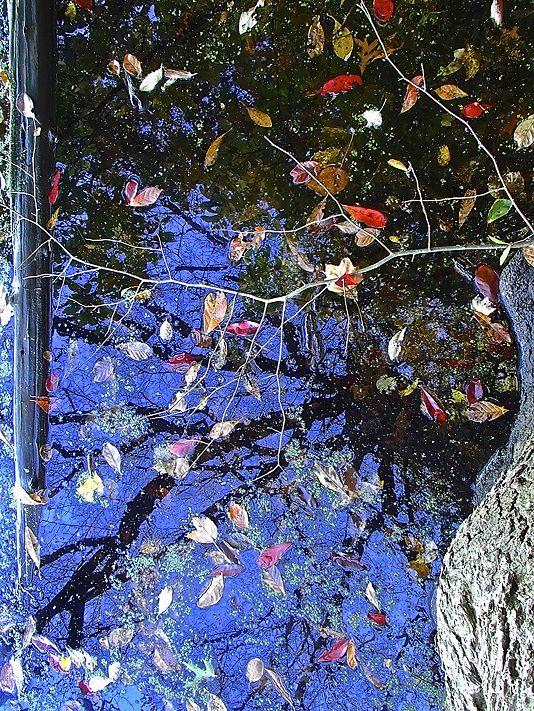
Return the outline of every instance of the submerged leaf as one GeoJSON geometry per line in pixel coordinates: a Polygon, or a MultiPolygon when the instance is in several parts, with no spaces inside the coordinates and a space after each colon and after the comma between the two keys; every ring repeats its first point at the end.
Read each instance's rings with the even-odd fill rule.
{"type": "Polygon", "coordinates": [[[207,608],[213,606],[221,600],[224,588],[224,575],[217,575],[212,578],[204,588],[197,601],[197,606],[200,608],[207,608]]]}
{"type": "Polygon", "coordinates": [[[345,74],[343,75],[339,75],[328,81],[315,93],[317,94],[322,95],[348,92],[353,88],[354,84],[362,85],[362,78],[358,75],[349,75],[345,74]]]}
{"type": "Polygon", "coordinates": [[[459,212],[458,227],[461,228],[467,219],[473,208],[476,202],[476,190],[472,189],[467,189],[465,195],[466,199],[462,200],[460,203],[459,212]]]}
{"type": "Polygon", "coordinates": [[[325,42],[325,33],[320,20],[320,15],[317,15],[314,19],[308,30],[307,48],[308,55],[313,58],[321,54],[323,50],[325,42]]]}
{"type": "Polygon", "coordinates": [[[445,84],[440,87],[434,90],[439,97],[444,100],[452,100],[465,97],[467,93],[455,85],[453,84],[445,84]]]}
{"type": "Polygon", "coordinates": [[[37,538],[29,526],[25,526],[25,547],[28,554],[38,570],[40,569],[40,548],[39,543],[37,538]]]}
{"type": "Polygon", "coordinates": [[[285,595],[285,589],[282,577],[280,572],[276,565],[272,565],[271,567],[262,569],[261,574],[261,578],[264,583],[270,587],[276,592],[282,595],[285,595]]]}
{"type": "Polygon", "coordinates": [[[113,444],[109,443],[104,443],[102,450],[102,455],[106,462],[119,474],[121,473],[121,456],[119,451],[113,444]]]}
{"type": "Polygon", "coordinates": [[[287,689],[284,684],[279,674],[273,670],[269,668],[265,668],[265,674],[271,681],[278,692],[290,706],[294,709],[295,708],[293,700],[287,689]]]}

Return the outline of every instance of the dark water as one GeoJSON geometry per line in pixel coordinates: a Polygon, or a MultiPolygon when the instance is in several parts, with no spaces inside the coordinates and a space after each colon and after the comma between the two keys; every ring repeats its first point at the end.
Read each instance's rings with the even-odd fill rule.
{"type": "MultiPolygon", "coordinates": [[[[332,52],[333,16],[362,40],[375,38],[365,14],[349,5],[273,4],[258,8],[256,26],[240,35],[238,21],[249,5],[201,2],[192,5],[163,1],[149,4],[98,3],[92,16],[78,7],[74,18],[60,15],[58,163],[62,169],[56,237],[55,324],[51,371],[60,378],[52,397],[48,494],[40,529],[42,570],[30,606],[38,627],[60,649],[84,649],[96,663],[56,672],[45,654],[27,648],[25,661],[32,669],[25,708],[65,708],[182,709],[188,697],[205,708],[212,692],[231,710],[271,708],[330,709],[437,710],[442,692],[439,660],[435,652],[432,604],[442,556],[468,508],[475,474],[508,432],[516,405],[515,350],[479,326],[470,308],[476,287],[454,268],[451,254],[399,259],[365,275],[356,300],[313,285],[323,266],[348,256],[361,267],[372,265],[387,253],[376,241],[364,248],[340,229],[290,231],[304,226],[322,197],[288,175],[296,163],[264,138],[302,160],[314,160],[350,175],[339,201],[383,211],[389,222],[378,237],[391,251],[424,248],[427,229],[413,178],[386,163],[391,158],[413,166],[425,198],[461,197],[469,187],[486,194],[494,169],[464,128],[423,96],[409,112],[399,114],[406,86],[381,58],[366,65],[362,85],[336,96],[315,94],[325,82],[340,74],[362,74],[357,48],[346,62],[332,52]],[[150,92],[139,92],[140,80],[121,68],[127,52],[141,60],[143,77],[160,67],[187,70],[196,76],[150,92]],[[487,397],[510,410],[502,419],[480,424],[467,420],[465,389],[473,377],[482,381],[487,397]],[[192,329],[202,329],[205,297],[224,288],[229,309],[211,344],[195,342],[192,329]],[[236,577],[225,577],[221,601],[201,609],[196,603],[215,565],[244,567],[236,577]],[[283,541],[292,543],[277,565],[284,587],[273,570],[276,590],[262,582],[258,552],[283,541]],[[231,238],[258,226],[267,229],[264,240],[235,265],[227,257],[231,238]],[[163,190],[150,206],[128,206],[122,192],[128,180],[163,190]],[[359,664],[351,670],[345,659],[320,664],[319,656],[341,639],[352,639],[359,664]],[[188,539],[194,516],[206,516],[218,526],[217,546],[188,539]],[[319,13],[326,32],[325,51],[312,59],[305,50],[308,27],[319,13]],[[440,398],[448,420],[437,423],[422,414],[420,385],[440,398]],[[268,676],[249,684],[244,669],[255,657],[281,677],[283,694],[268,676]],[[118,677],[95,695],[78,686],[120,661],[118,677]],[[226,513],[232,501],[246,508],[250,521],[247,544],[226,513]],[[197,379],[188,387],[183,369],[168,360],[185,352],[201,363],[197,379]],[[388,342],[406,326],[402,361],[388,358],[388,342]],[[136,361],[119,347],[130,342],[150,345],[149,358],[136,361]],[[247,320],[261,324],[256,334],[234,335],[225,327],[247,320]],[[255,124],[244,107],[252,105],[272,118],[272,129],[255,124]],[[214,165],[204,168],[207,147],[227,130],[214,165]],[[109,443],[121,453],[120,472],[101,455],[109,443]],[[187,439],[187,461],[178,462],[168,447],[187,439]],[[313,471],[322,465],[337,479],[328,489],[313,471]],[[382,125],[367,128],[363,112],[381,110],[382,125]],[[177,392],[185,395],[185,411],[168,411],[177,392]],[[220,422],[230,422],[224,437],[209,436],[220,422]],[[159,337],[164,320],[173,326],[170,340],[159,337]],[[368,599],[371,582],[382,617],[368,599]],[[282,298],[304,284],[312,284],[291,299],[282,298]],[[446,144],[451,157],[447,163],[437,154],[446,144]],[[105,70],[115,57],[119,75],[105,70]]],[[[470,95],[446,104],[455,112],[473,100],[493,105],[475,127],[504,170],[522,172],[527,185],[514,187],[521,202],[531,191],[527,157],[513,147],[511,117],[525,118],[522,100],[532,50],[525,38],[530,18],[511,4],[503,30],[493,26],[485,6],[399,3],[395,16],[378,31],[396,51],[390,56],[410,78],[424,71],[430,88],[454,82],[470,95]],[[460,47],[481,65],[468,80],[465,63],[454,75],[438,77],[460,47]]],[[[426,202],[434,246],[486,243],[489,235],[513,239],[522,225],[514,216],[487,226],[491,196],[480,197],[465,224],[458,228],[458,202],[426,202]]],[[[455,256],[468,278],[482,262],[500,268],[494,253],[463,252],[455,256]]],[[[339,213],[331,200],[324,217],[339,213]]],[[[498,311],[492,321],[507,324],[498,311]]]]}

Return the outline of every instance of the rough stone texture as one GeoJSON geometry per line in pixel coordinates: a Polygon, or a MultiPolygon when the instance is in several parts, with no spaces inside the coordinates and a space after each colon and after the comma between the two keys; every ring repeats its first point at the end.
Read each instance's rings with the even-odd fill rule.
{"type": "Polygon", "coordinates": [[[534,269],[521,256],[517,255],[504,270],[501,281],[501,294],[512,321],[520,351],[521,400],[520,409],[508,444],[489,461],[481,475],[478,488],[479,505],[461,526],[445,558],[437,598],[438,646],[446,676],[447,711],[526,711],[534,708],[534,514],[534,269]]]}

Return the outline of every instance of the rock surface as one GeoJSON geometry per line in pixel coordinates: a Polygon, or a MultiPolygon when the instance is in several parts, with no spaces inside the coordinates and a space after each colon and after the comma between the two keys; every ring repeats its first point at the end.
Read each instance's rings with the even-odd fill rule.
{"type": "Polygon", "coordinates": [[[446,711],[526,711],[534,707],[534,524],[534,270],[519,253],[504,270],[501,280],[501,296],[512,322],[520,352],[521,399],[519,412],[507,446],[496,453],[483,470],[477,489],[478,506],[461,526],[445,558],[437,598],[438,648],[442,659],[446,680],[446,711]]]}

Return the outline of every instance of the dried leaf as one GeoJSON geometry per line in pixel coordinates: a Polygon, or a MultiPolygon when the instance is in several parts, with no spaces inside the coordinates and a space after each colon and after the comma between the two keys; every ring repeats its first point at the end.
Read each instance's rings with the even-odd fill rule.
{"type": "Polygon", "coordinates": [[[197,601],[197,606],[200,608],[207,608],[213,606],[221,600],[224,588],[224,575],[217,575],[210,580],[201,593],[197,601]]]}
{"type": "Polygon", "coordinates": [[[249,682],[254,683],[258,681],[263,677],[264,673],[264,665],[261,659],[257,658],[252,658],[247,664],[246,671],[246,675],[249,682]]]}
{"type": "Polygon", "coordinates": [[[479,423],[491,421],[497,419],[507,412],[507,409],[491,402],[482,400],[479,400],[470,405],[470,406],[466,412],[466,416],[470,421],[479,423]]]}
{"type": "Polygon", "coordinates": [[[369,602],[381,613],[381,606],[378,599],[376,591],[372,583],[368,582],[365,589],[365,595],[369,602]]]}
{"type": "Polygon", "coordinates": [[[516,141],[518,149],[526,148],[530,146],[534,143],[534,113],[518,124],[514,132],[514,140],[516,141]]]}
{"type": "Polygon", "coordinates": [[[158,615],[162,614],[169,608],[172,603],[173,597],[173,590],[171,586],[167,585],[160,592],[158,596],[158,615]]]}
{"type": "Polygon", "coordinates": [[[261,572],[261,578],[264,583],[270,587],[276,592],[282,595],[285,595],[285,589],[282,577],[280,572],[276,565],[272,565],[271,567],[267,568],[263,568],[261,572]]]}
{"type": "Polygon", "coordinates": [[[34,506],[46,505],[48,502],[47,498],[36,493],[28,493],[22,488],[20,484],[16,483],[13,490],[13,495],[16,500],[25,505],[34,506]]]}
{"type": "Polygon", "coordinates": [[[188,386],[194,383],[198,376],[199,370],[202,364],[201,360],[190,367],[186,372],[184,378],[185,382],[188,386]]]}
{"type": "Polygon", "coordinates": [[[283,543],[274,545],[262,551],[258,559],[258,565],[265,569],[269,568],[275,565],[285,553],[292,545],[292,542],[285,542],[283,543]]]}
{"type": "Polygon", "coordinates": [[[238,421],[225,421],[215,424],[211,429],[209,435],[210,439],[216,439],[224,437],[228,435],[234,428],[238,423],[238,421]]]}
{"type": "Polygon", "coordinates": [[[123,60],[123,66],[125,71],[132,75],[137,77],[141,76],[142,70],[140,61],[132,54],[127,53],[123,60]]]}
{"type": "Polygon", "coordinates": [[[227,711],[227,708],[222,699],[216,695],[210,692],[209,698],[207,706],[207,711],[227,711]]]}
{"type": "Polygon", "coordinates": [[[204,159],[204,167],[208,168],[216,162],[218,155],[219,150],[222,143],[225,137],[229,132],[233,130],[233,126],[230,129],[213,140],[206,152],[204,159]]]}
{"type": "Polygon", "coordinates": [[[247,111],[249,116],[253,122],[259,126],[266,128],[272,127],[272,120],[268,114],[254,107],[244,105],[247,111]]]}
{"type": "Polygon", "coordinates": [[[329,194],[335,195],[345,189],[349,181],[349,174],[345,169],[339,166],[329,165],[319,169],[316,180],[313,178],[305,183],[308,188],[316,192],[323,197],[329,194]]]}
{"type": "Polygon", "coordinates": [[[346,257],[340,261],[340,265],[328,264],[325,265],[325,271],[326,279],[335,281],[329,282],[326,289],[340,295],[345,294],[346,290],[356,287],[362,280],[362,276],[358,272],[358,267],[352,264],[350,258],[346,257]],[[349,277],[354,276],[352,281],[344,277],[349,277]]]}
{"type": "Polygon", "coordinates": [[[203,330],[205,335],[207,335],[217,327],[223,321],[227,311],[228,305],[226,295],[221,290],[214,293],[212,292],[206,296],[204,304],[203,324],[204,324],[203,330]]]}
{"type": "Polygon", "coordinates": [[[314,460],[314,472],[317,478],[322,485],[329,489],[345,496],[347,496],[347,491],[341,479],[332,466],[327,467],[317,460],[314,460]]]}
{"type": "Polygon", "coordinates": [[[196,530],[191,533],[187,534],[187,537],[200,543],[213,543],[217,540],[218,532],[216,524],[210,519],[206,517],[193,517],[192,522],[196,530]]]}
{"type": "Polygon", "coordinates": [[[161,65],[160,68],[150,73],[144,78],[139,87],[139,90],[145,92],[150,92],[154,90],[159,82],[163,80],[163,65],[161,65]]]}
{"type": "Polygon", "coordinates": [[[332,38],[332,44],[334,52],[338,57],[345,61],[349,59],[352,53],[354,46],[354,41],[353,36],[349,29],[334,19],[334,28],[332,38]]]}
{"type": "Polygon", "coordinates": [[[239,528],[246,530],[249,526],[249,517],[247,512],[245,508],[239,504],[231,502],[228,508],[227,512],[229,517],[234,524],[239,528]]]}
{"type": "Polygon", "coordinates": [[[202,711],[201,707],[195,702],[194,701],[190,699],[186,699],[186,711],[202,711]]]}
{"type": "Polygon", "coordinates": [[[464,195],[469,199],[465,199],[460,202],[459,213],[459,218],[458,227],[461,228],[467,219],[473,208],[476,202],[476,190],[472,189],[468,189],[464,195]]]}
{"type": "Polygon", "coordinates": [[[354,642],[351,638],[348,643],[347,650],[347,658],[346,656],[348,666],[352,669],[356,669],[358,665],[358,661],[356,655],[356,651],[354,642]]]}
{"type": "Polygon", "coordinates": [[[363,564],[362,564],[359,556],[340,552],[332,551],[330,555],[330,558],[341,567],[345,570],[364,570],[368,568],[363,564]]]}
{"type": "Polygon", "coordinates": [[[112,74],[116,76],[120,76],[120,66],[119,62],[115,59],[108,61],[107,68],[107,70],[112,74]]]}
{"type": "Polygon", "coordinates": [[[400,360],[401,355],[403,350],[403,342],[406,331],[406,326],[402,330],[393,335],[388,344],[388,354],[389,358],[393,361],[400,360]]]}
{"type": "MultiPolygon", "coordinates": [[[[357,223],[349,221],[341,222],[336,223],[336,227],[345,234],[354,234],[358,233],[361,229],[357,223]]],[[[371,236],[370,243],[373,239],[371,236]]]]}
{"type": "Polygon", "coordinates": [[[36,118],[33,110],[34,108],[33,100],[25,93],[21,93],[17,96],[16,103],[16,107],[21,114],[26,117],[36,120],[36,118]]]}
{"type": "Polygon", "coordinates": [[[159,334],[161,340],[166,341],[170,340],[172,338],[173,332],[172,326],[168,320],[169,319],[165,319],[160,327],[159,334]]]}
{"type": "Polygon", "coordinates": [[[375,677],[362,661],[358,659],[362,671],[366,678],[378,689],[385,689],[386,685],[375,677]]]}
{"type": "Polygon", "coordinates": [[[526,245],[528,246],[523,247],[523,255],[526,261],[532,266],[534,266],[534,246],[530,245],[526,245]]]}
{"type": "Polygon", "coordinates": [[[157,187],[151,186],[145,188],[135,195],[128,203],[129,206],[137,207],[142,206],[148,206],[154,204],[158,199],[162,191],[162,190],[157,187]]]}
{"type": "Polygon", "coordinates": [[[104,443],[102,450],[102,455],[105,461],[119,474],[121,474],[121,456],[119,451],[113,444],[109,443],[104,443]]]}
{"type": "Polygon", "coordinates": [[[409,171],[409,168],[402,163],[402,162],[395,159],[389,159],[387,162],[390,166],[402,171],[407,172],[409,171]]]}
{"type": "Polygon", "coordinates": [[[176,372],[186,373],[190,368],[193,365],[197,362],[196,357],[191,354],[186,352],[181,352],[183,353],[176,354],[167,360],[167,362],[171,369],[176,372]]]}
{"type": "Polygon", "coordinates": [[[321,54],[323,50],[325,42],[325,33],[320,20],[320,15],[317,15],[314,19],[308,30],[307,48],[308,55],[313,58],[321,54]]]}
{"type": "Polygon", "coordinates": [[[468,94],[457,86],[452,84],[445,84],[435,90],[439,97],[444,100],[452,100],[465,97],[468,94]]]}
{"type": "Polygon", "coordinates": [[[29,526],[25,526],[25,547],[28,554],[38,570],[40,569],[40,546],[37,538],[29,526]]]}
{"type": "Polygon", "coordinates": [[[411,80],[412,84],[408,85],[403,101],[402,107],[400,113],[404,113],[411,109],[415,104],[419,97],[419,92],[417,87],[421,87],[423,84],[423,75],[417,75],[411,80]],[[412,86],[414,83],[417,86],[412,86]]]}
{"type": "Polygon", "coordinates": [[[492,268],[486,265],[482,265],[477,268],[475,275],[475,284],[477,288],[482,295],[490,300],[493,304],[498,305],[500,300],[499,293],[499,276],[492,268]]]}
{"type": "Polygon", "coordinates": [[[344,639],[339,640],[328,650],[322,653],[316,661],[320,663],[324,663],[338,660],[344,657],[349,643],[348,639],[344,638],[344,639]]]}
{"type": "Polygon", "coordinates": [[[138,361],[146,360],[154,354],[151,346],[142,342],[136,341],[130,341],[118,345],[116,349],[120,350],[133,360],[138,361]]]}
{"type": "Polygon", "coordinates": [[[173,397],[170,402],[167,411],[171,414],[179,414],[184,412],[188,409],[188,405],[183,392],[178,391],[173,397]]]}

